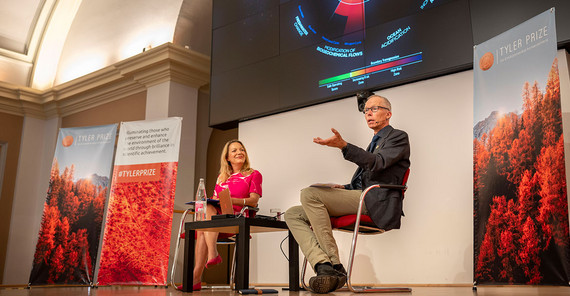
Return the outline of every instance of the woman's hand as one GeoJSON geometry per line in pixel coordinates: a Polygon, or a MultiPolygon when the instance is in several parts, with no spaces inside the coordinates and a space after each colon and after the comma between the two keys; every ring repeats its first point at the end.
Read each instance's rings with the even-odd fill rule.
{"type": "Polygon", "coordinates": [[[242,206],[242,207],[247,205],[248,206],[256,207],[258,203],[260,197],[259,194],[255,193],[250,193],[249,197],[245,198],[231,198],[232,204],[238,206],[242,206]]]}

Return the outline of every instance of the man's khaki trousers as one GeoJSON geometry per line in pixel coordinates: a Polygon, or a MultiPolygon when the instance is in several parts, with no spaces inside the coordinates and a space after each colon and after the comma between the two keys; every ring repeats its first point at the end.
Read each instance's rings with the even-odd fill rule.
{"type": "MultiPolygon", "coordinates": [[[[329,262],[335,265],[340,263],[338,248],[335,240],[333,236],[330,220],[330,216],[340,216],[357,213],[361,190],[349,190],[333,188],[307,187],[301,190],[300,200],[302,206],[294,206],[287,210],[285,214],[285,219],[288,226],[294,237],[298,243],[303,253],[313,268],[318,263],[322,263],[329,262]]],[[[362,214],[368,214],[367,208],[363,205],[362,214]]]]}

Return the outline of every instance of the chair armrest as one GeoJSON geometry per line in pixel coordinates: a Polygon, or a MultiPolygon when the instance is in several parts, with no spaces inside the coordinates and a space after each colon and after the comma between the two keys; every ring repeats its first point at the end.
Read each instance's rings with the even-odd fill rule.
{"type": "MultiPolygon", "coordinates": [[[[404,191],[407,189],[407,185],[386,184],[375,184],[368,187],[362,191],[360,198],[359,207],[358,205],[357,215],[360,216],[362,212],[362,208],[364,199],[366,195],[370,190],[374,188],[378,188],[395,189],[404,191]]],[[[356,221],[359,222],[359,219],[356,221]]]]}
{"type": "Polygon", "coordinates": [[[258,207],[254,207],[246,205],[243,207],[238,215],[238,217],[242,216],[245,212],[245,211],[249,211],[249,212],[250,217],[253,213],[257,213],[259,210],[259,208],[258,207]]]}
{"type": "Polygon", "coordinates": [[[404,190],[404,191],[408,189],[407,185],[388,184],[374,184],[365,189],[366,192],[373,188],[377,187],[380,188],[393,189],[404,190]]]}
{"type": "Polygon", "coordinates": [[[257,212],[259,211],[259,208],[258,207],[254,207],[246,205],[247,206],[245,206],[242,208],[248,210],[252,211],[257,212]]]}

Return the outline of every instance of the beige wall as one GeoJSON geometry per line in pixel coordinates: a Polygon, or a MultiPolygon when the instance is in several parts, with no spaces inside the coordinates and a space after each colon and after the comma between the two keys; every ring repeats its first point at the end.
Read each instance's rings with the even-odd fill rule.
{"type": "Polygon", "coordinates": [[[122,121],[128,121],[145,120],[146,101],[146,92],[142,92],[119,100],[104,104],[100,106],[84,111],[73,114],[62,118],[61,126],[62,128],[86,126],[91,126],[118,123],[122,121]]]}
{"type": "Polygon", "coordinates": [[[6,143],[7,155],[4,170],[4,175],[1,183],[0,202],[0,284],[4,274],[4,267],[6,259],[6,253],[9,234],[11,213],[12,209],[13,199],[20,148],[21,137],[23,126],[23,117],[4,113],[0,113],[0,143],[6,143]]]}

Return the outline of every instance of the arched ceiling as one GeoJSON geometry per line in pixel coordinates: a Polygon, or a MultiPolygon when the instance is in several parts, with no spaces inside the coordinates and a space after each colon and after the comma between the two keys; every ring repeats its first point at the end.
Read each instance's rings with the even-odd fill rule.
{"type": "Polygon", "coordinates": [[[211,18],[211,0],[63,0],[1,0],[0,5],[0,83],[30,87],[39,90],[45,90],[57,85],[74,79],[135,55],[146,49],[168,42],[180,45],[209,56],[210,52],[211,18]]]}
{"type": "Polygon", "coordinates": [[[0,48],[7,53],[9,52],[18,55],[27,55],[29,49],[32,42],[32,36],[37,24],[40,31],[44,26],[44,24],[38,24],[39,16],[44,8],[45,0],[23,0],[19,1],[10,1],[0,1],[0,48]]]}

